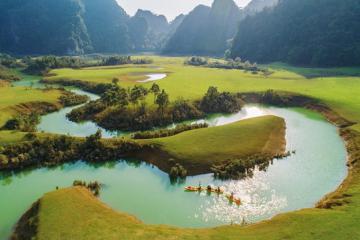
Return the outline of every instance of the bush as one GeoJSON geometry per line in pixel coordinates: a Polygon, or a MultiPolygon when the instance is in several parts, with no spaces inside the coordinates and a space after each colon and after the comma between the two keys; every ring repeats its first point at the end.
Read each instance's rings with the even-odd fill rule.
{"type": "Polygon", "coordinates": [[[86,102],[89,100],[89,97],[85,95],[78,95],[74,93],[70,92],[66,92],[65,94],[60,97],[60,103],[64,106],[74,106],[85,103],[86,102]]]}
{"type": "Polygon", "coordinates": [[[40,123],[40,118],[39,114],[35,113],[31,113],[30,115],[21,114],[17,116],[13,119],[8,120],[5,124],[3,128],[3,129],[8,130],[17,130],[25,132],[35,132],[36,130],[37,125],[40,123]]]}
{"type": "Polygon", "coordinates": [[[240,111],[243,105],[243,104],[242,100],[231,94],[227,92],[219,93],[216,87],[209,87],[208,91],[207,92],[203,98],[200,103],[200,109],[206,113],[234,113],[240,111]]]}
{"type": "Polygon", "coordinates": [[[183,166],[178,163],[176,163],[175,166],[173,166],[170,170],[169,177],[174,180],[180,178],[185,178],[187,175],[187,171],[183,166]]]}
{"type": "Polygon", "coordinates": [[[209,124],[203,123],[199,123],[201,124],[193,124],[189,125],[181,124],[172,129],[164,129],[153,131],[138,132],[133,134],[132,138],[135,139],[146,139],[159,138],[173,136],[180,133],[187,131],[194,130],[194,129],[207,128],[209,124]]]}
{"type": "Polygon", "coordinates": [[[101,184],[97,181],[87,183],[84,181],[79,180],[75,180],[73,183],[73,186],[79,186],[87,188],[90,191],[96,196],[99,196],[101,188],[101,184]]]}
{"type": "Polygon", "coordinates": [[[199,66],[203,66],[208,64],[208,60],[206,58],[195,56],[192,57],[188,59],[183,63],[186,65],[199,66]]]}

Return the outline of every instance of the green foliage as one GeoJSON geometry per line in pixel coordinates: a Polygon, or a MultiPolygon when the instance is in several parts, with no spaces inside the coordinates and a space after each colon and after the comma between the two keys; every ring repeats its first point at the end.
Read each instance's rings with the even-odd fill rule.
{"type": "Polygon", "coordinates": [[[197,56],[193,56],[191,57],[185,61],[185,63],[186,65],[199,66],[207,65],[208,64],[208,60],[206,58],[197,56]]]}
{"type": "Polygon", "coordinates": [[[173,104],[171,112],[172,116],[174,122],[179,122],[184,120],[185,119],[198,119],[202,117],[204,117],[205,114],[196,106],[192,102],[188,101],[185,101],[185,100],[181,98],[176,100],[173,104]]]}
{"type": "Polygon", "coordinates": [[[34,132],[36,131],[36,127],[40,122],[40,118],[39,114],[35,113],[32,113],[28,115],[24,114],[20,114],[13,119],[7,121],[3,128],[3,129],[8,130],[17,130],[25,132],[34,132]]]}
{"type": "Polygon", "coordinates": [[[139,101],[144,101],[146,96],[147,96],[148,92],[148,90],[144,87],[141,85],[135,85],[130,91],[129,98],[130,96],[130,102],[137,106],[139,101]]]}
{"type": "Polygon", "coordinates": [[[61,96],[59,100],[60,100],[60,103],[64,106],[73,106],[85,103],[86,102],[89,100],[89,97],[85,95],[79,95],[71,92],[67,92],[61,96]]]}
{"type": "Polygon", "coordinates": [[[95,181],[87,183],[84,181],[78,180],[74,180],[73,185],[74,186],[79,186],[84,187],[90,190],[95,196],[99,196],[101,188],[101,184],[97,181],[95,181]]]}
{"type": "Polygon", "coordinates": [[[162,90],[162,91],[156,98],[155,102],[158,106],[161,111],[161,114],[164,115],[164,110],[169,104],[169,95],[164,91],[166,90],[162,90]]]}
{"type": "Polygon", "coordinates": [[[335,0],[321,1],[305,0],[301,1],[295,0],[287,0],[285,1],[280,1],[276,7],[264,11],[251,17],[247,18],[240,23],[239,30],[234,42],[232,49],[232,57],[239,56],[250,61],[265,62],[281,61],[299,65],[322,66],[355,66],[360,64],[360,34],[358,30],[360,27],[360,4],[358,1],[348,0],[339,1],[335,0]]]}
{"type": "Polygon", "coordinates": [[[195,56],[193,56],[185,61],[184,64],[186,65],[199,66],[211,68],[230,69],[235,69],[256,72],[261,70],[258,68],[256,63],[251,64],[249,61],[242,62],[241,58],[237,57],[235,60],[231,59],[227,59],[226,61],[215,61],[209,62],[207,58],[195,56]]]}
{"type": "Polygon", "coordinates": [[[207,92],[203,98],[200,103],[200,109],[205,112],[208,113],[233,113],[241,110],[243,104],[241,100],[236,97],[228,92],[219,93],[216,87],[209,87],[209,88],[207,92]]]}
{"type": "Polygon", "coordinates": [[[272,157],[264,155],[256,155],[245,158],[222,162],[221,164],[213,165],[211,169],[214,173],[215,177],[223,180],[232,179],[242,179],[248,177],[252,177],[255,167],[259,167],[260,170],[266,170],[270,163],[272,159],[272,157]]]}
{"type": "Polygon", "coordinates": [[[205,123],[202,123],[198,124],[189,124],[191,125],[181,124],[177,125],[175,128],[169,129],[162,129],[153,131],[137,132],[132,135],[133,140],[134,139],[146,139],[159,138],[173,136],[183,132],[201,128],[206,128],[209,126],[205,123]]]}
{"type": "Polygon", "coordinates": [[[19,76],[18,76],[12,72],[6,67],[0,64],[0,80],[16,81],[20,80],[19,76]]]}
{"type": "Polygon", "coordinates": [[[96,162],[109,161],[109,159],[117,159],[130,152],[139,151],[143,148],[143,146],[131,140],[126,140],[124,139],[115,141],[114,143],[101,140],[101,131],[87,137],[85,140],[66,136],[53,136],[45,138],[40,138],[36,137],[24,142],[6,145],[4,148],[0,149],[0,156],[5,156],[0,163],[0,170],[6,169],[10,170],[22,168],[30,166],[52,166],[67,162],[76,161],[80,159],[91,162],[96,162]]]}
{"type": "Polygon", "coordinates": [[[102,60],[102,64],[103,66],[120,65],[130,64],[131,62],[131,57],[129,56],[110,56],[112,57],[105,58],[102,60]]]}
{"type": "Polygon", "coordinates": [[[124,107],[128,105],[129,101],[127,90],[117,85],[112,85],[112,87],[105,92],[101,97],[101,101],[107,105],[108,106],[113,106],[117,105],[121,107],[124,107]]]}
{"type": "Polygon", "coordinates": [[[37,75],[43,74],[47,73],[50,69],[63,68],[78,68],[82,67],[89,66],[88,64],[84,62],[81,58],[75,57],[63,57],[49,56],[45,56],[43,57],[32,59],[30,58],[27,62],[27,67],[25,70],[26,73],[37,75]]]}
{"type": "Polygon", "coordinates": [[[187,171],[181,164],[177,163],[176,162],[175,166],[173,166],[170,170],[169,177],[173,180],[175,180],[179,178],[185,178],[187,175],[187,171]]]}
{"type": "Polygon", "coordinates": [[[153,83],[150,89],[151,92],[155,94],[153,95],[156,95],[160,93],[160,88],[158,84],[154,83],[153,83]]]}
{"type": "Polygon", "coordinates": [[[67,114],[67,118],[68,118],[72,121],[79,122],[87,120],[90,120],[92,116],[105,110],[107,106],[103,101],[98,100],[96,101],[92,101],[87,104],[84,106],[73,109],[70,113],[67,114]]]}

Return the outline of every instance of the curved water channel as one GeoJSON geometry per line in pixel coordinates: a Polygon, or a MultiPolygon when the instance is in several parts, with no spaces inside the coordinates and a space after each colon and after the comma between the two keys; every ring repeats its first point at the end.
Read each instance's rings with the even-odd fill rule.
{"type": "MultiPolygon", "coordinates": [[[[47,192],[54,190],[56,186],[63,187],[70,186],[75,179],[99,181],[105,185],[101,192],[100,199],[116,210],[134,215],[146,223],[155,224],[166,224],[184,227],[209,227],[233,223],[254,222],[269,218],[280,213],[304,208],[311,207],[327,193],[335,190],[347,174],[346,161],[346,149],[334,126],[325,121],[319,114],[302,109],[294,108],[280,108],[255,105],[247,105],[240,113],[228,115],[216,115],[200,121],[206,121],[212,126],[219,126],[247,118],[271,114],[279,116],[285,119],[287,128],[286,132],[287,150],[296,150],[296,153],[282,160],[275,160],[269,167],[266,172],[255,171],[254,177],[236,181],[224,181],[214,180],[212,174],[206,174],[187,178],[183,183],[171,184],[168,175],[161,171],[157,167],[134,160],[129,161],[119,160],[97,165],[92,165],[79,161],[75,163],[62,165],[55,168],[43,168],[23,171],[19,173],[4,173],[0,175],[0,239],[8,235],[13,225],[33,202],[47,192]],[[233,192],[242,199],[242,205],[238,206],[232,205],[222,196],[208,195],[204,193],[187,193],[183,191],[185,185],[198,185],[200,181],[204,185],[210,184],[223,186],[228,192],[233,192]]],[[[39,128],[45,131],[83,136],[96,132],[98,128],[94,123],[86,123],[79,125],[66,120],[64,114],[72,108],[68,108],[43,117],[39,128]]],[[[111,137],[122,133],[106,132],[104,136],[111,137]]]]}

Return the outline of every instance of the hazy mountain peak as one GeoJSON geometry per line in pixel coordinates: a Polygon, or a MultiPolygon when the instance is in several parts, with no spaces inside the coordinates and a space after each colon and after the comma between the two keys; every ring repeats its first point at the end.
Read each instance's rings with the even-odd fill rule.
{"type": "Polygon", "coordinates": [[[251,15],[256,13],[259,12],[260,12],[266,8],[270,8],[275,6],[278,4],[279,0],[252,0],[244,9],[246,13],[251,15]]]}

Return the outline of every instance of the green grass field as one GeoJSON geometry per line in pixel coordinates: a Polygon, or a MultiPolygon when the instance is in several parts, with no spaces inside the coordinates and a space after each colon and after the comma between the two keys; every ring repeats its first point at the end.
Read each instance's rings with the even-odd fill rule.
{"type": "Polygon", "coordinates": [[[232,124],[216,127],[200,129],[189,131],[170,137],[148,140],[144,140],[145,143],[154,143],[160,145],[163,150],[171,155],[188,169],[193,169],[197,172],[205,173],[209,171],[211,166],[222,162],[226,160],[242,159],[245,157],[257,154],[261,154],[273,156],[283,154],[285,150],[285,123],[283,119],[273,116],[266,116],[240,121],[232,124]]]}
{"type": "Polygon", "coordinates": [[[52,90],[46,91],[21,87],[16,87],[4,86],[0,88],[0,127],[8,120],[13,117],[17,114],[19,114],[19,110],[18,105],[22,104],[34,102],[48,102],[57,105],[59,104],[59,98],[61,95],[61,91],[56,90],[52,90]]]}
{"type": "MultiPolygon", "coordinates": [[[[92,68],[76,70],[68,69],[53,70],[51,73],[57,75],[49,78],[49,80],[64,79],[72,79],[102,83],[106,82],[110,83],[113,78],[117,77],[121,80],[120,84],[125,87],[137,84],[136,79],[141,79],[141,72],[142,73],[168,73],[168,77],[162,80],[156,82],[169,93],[171,101],[181,97],[192,100],[201,98],[207,90],[209,86],[216,86],[222,91],[239,92],[258,91],[262,91],[270,89],[294,92],[302,94],[319,99],[326,103],[341,115],[349,120],[356,122],[360,122],[360,76],[360,68],[354,68],[320,69],[298,68],[292,67],[282,64],[266,65],[273,73],[269,76],[236,70],[213,69],[183,65],[184,58],[169,58],[153,57],[154,63],[150,66],[140,66],[127,68],[127,66],[99,68],[92,68]],[[140,74],[135,76],[131,76],[129,81],[129,74],[136,74],[140,74]],[[155,65],[162,69],[154,69],[155,65]],[[316,76],[309,79],[308,76],[316,76]]],[[[360,131],[360,125],[358,124],[353,127],[360,131]]],[[[145,86],[150,87],[152,83],[144,83],[145,86]]]]}

